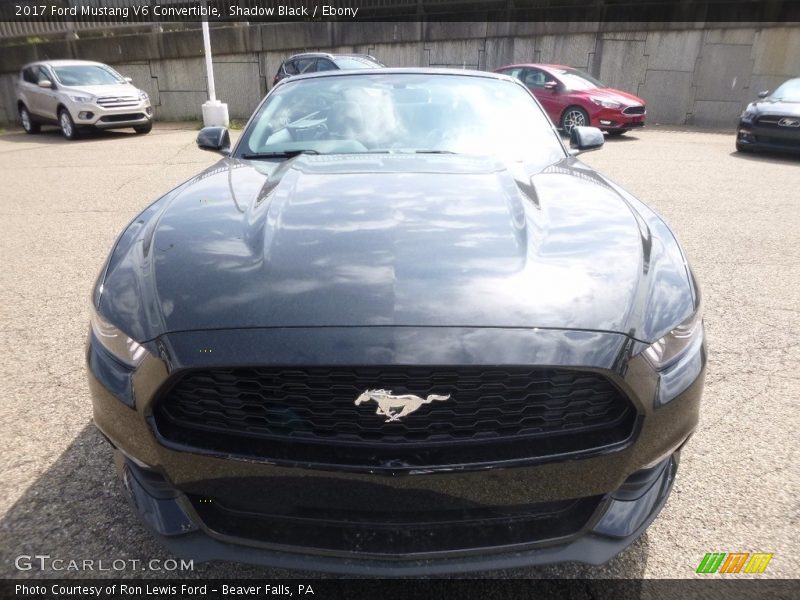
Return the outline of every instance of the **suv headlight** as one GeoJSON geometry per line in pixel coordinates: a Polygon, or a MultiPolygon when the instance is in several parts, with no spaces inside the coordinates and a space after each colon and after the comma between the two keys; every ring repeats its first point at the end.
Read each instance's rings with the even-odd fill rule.
{"type": "Polygon", "coordinates": [[[703,331],[701,310],[698,308],[694,314],[682,323],[644,350],[644,356],[656,370],[663,370],[675,363],[683,356],[697,338],[703,336],[703,331]]]}
{"type": "Polygon", "coordinates": [[[121,362],[131,367],[137,366],[145,356],[146,349],[119,329],[107,321],[97,313],[96,309],[92,306],[91,327],[95,337],[100,344],[110,353],[121,362]]]}
{"type": "Polygon", "coordinates": [[[611,109],[617,109],[621,108],[622,104],[618,102],[596,97],[592,97],[591,100],[596,105],[611,109]]]}
{"type": "Polygon", "coordinates": [[[145,101],[149,99],[149,97],[147,93],[143,91],[140,90],[139,93],[139,99],[143,101],[145,101]]]}
{"type": "Polygon", "coordinates": [[[67,95],[73,102],[80,103],[86,103],[91,102],[95,99],[91,96],[87,95],[67,95]]]}

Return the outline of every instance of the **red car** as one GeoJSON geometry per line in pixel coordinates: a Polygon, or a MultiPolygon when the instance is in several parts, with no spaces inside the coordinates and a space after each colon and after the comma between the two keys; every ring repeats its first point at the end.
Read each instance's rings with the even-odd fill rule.
{"type": "Polygon", "coordinates": [[[569,134],[574,126],[594,126],[606,131],[611,135],[620,135],[631,129],[644,126],[646,111],[645,102],[635,95],[609,87],[587,74],[575,68],[559,65],[531,64],[516,64],[502,67],[494,71],[518,78],[530,89],[555,124],[569,134]]]}

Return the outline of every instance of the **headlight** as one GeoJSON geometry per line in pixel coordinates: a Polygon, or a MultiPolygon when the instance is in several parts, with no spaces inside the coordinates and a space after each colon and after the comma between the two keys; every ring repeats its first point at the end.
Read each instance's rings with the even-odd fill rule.
{"type": "Polygon", "coordinates": [[[752,105],[749,105],[743,112],[740,117],[740,118],[745,119],[751,119],[756,114],[756,110],[753,109],[752,105]]]}
{"type": "Polygon", "coordinates": [[[617,109],[621,108],[622,104],[621,103],[596,97],[592,97],[591,100],[596,105],[611,109],[617,109]]]}
{"type": "Polygon", "coordinates": [[[94,334],[99,343],[110,353],[116,358],[127,365],[133,367],[137,366],[145,356],[146,349],[130,337],[100,316],[92,306],[91,328],[94,334]]]}
{"type": "Polygon", "coordinates": [[[94,98],[92,96],[80,95],[71,95],[67,96],[74,102],[79,103],[87,103],[93,101],[94,98]]]}
{"type": "Polygon", "coordinates": [[[143,101],[148,100],[149,98],[148,94],[145,92],[140,90],[139,93],[139,99],[143,101]]]}
{"type": "Polygon", "coordinates": [[[673,329],[669,333],[652,344],[644,352],[644,356],[656,370],[662,370],[675,363],[691,347],[692,343],[698,336],[702,336],[703,331],[701,310],[699,309],[688,319],[673,329]]]}

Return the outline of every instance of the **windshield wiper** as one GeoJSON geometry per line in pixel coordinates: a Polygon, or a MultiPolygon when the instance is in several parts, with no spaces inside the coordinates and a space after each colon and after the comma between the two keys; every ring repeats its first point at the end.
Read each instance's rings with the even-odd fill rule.
{"type": "Polygon", "coordinates": [[[418,154],[448,154],[450,155],[457,154],[456,152],[448,150],[416,150],[415,153],[418,154]]]}
{"type": "Polygon", "coordinates": [[[298,150],[291,150],[275,152],[267,152],[243,154],[241,158],[248,159],[256,159],[279,158],[290,158],[295,157],[301,154],[319,154],[318,151],[311,149],[300,149],[298,150]]]}

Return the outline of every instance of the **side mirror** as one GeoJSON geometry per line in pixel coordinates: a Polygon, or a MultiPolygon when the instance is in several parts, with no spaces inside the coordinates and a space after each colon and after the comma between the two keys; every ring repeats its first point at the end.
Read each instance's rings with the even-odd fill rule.
{"type": "Polygon", "coordinates": [[[134,80],[130,77],[124,77],[124,80],[128,83],[132,83],[133,81],[134,80]]]}
{"type": "Polygon", "coordinates": [[[558,87],[558,83],[555,81],[546,81],[543,87],[548,90],[555,91],[558,87]]]}
{"type": "Polygon", "coordinates": [[[49,89],[53,87],[51,81],[46,79],[42,79],[38,81],[38,85],[40,88],[44,88],[49,89]]]}
{"type": "Polygon", "coordinates": [[[231,148],[230,137],[228,129],[224,127],[213,126],[201,129],[197,137],[196,143],[200,149],[217,152],[225,156],[229,156],[231,148]]]}
{"type": "Polygon", "coordinates": [[[604,137],[603,132],[599,129],[594,127],[574,126],[570,133],[570,142],[571,154],[575,155],[583,152],[597,150],[603,146],[604,142],[604,137]]]}
{"type": "Polygon", "coordinates": [[[758,98],[762,98],[760,99],[766,98],[769,94],[769,90],[765,90],[758,93],[758,98]]]}

